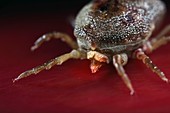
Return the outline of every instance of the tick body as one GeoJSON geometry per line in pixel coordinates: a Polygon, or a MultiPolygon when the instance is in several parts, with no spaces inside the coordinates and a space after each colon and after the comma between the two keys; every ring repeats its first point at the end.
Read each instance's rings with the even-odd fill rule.
{"type": "Polygon", "coordinates": [[[78,41],[73,41],[71,37],[66,34],[58,32],[49,33],[44,35],[37,40],[31,50],[37,49],[43,42],[48,41],[53,38],[56,39],[61,39],[74,49],[70,52],[55,58],[47,62],[42,65],[38,66],[19,75],[14,81],[14,82],[29,75],[36,74],[43,70],[47,70],[56,65],[60,65],[64,62],[70,59],[87,59],[91,61],[90,68],[93,73],[97,72],[101,66],[105,63],[113,63],[113,65],[124,82],[129,89],[131,94],[134,94],[134,90],[130,80],[123,67],[128,62],[128,58],[132,58],[140,60],[149,68],[160,77],[163,81],[168,82],[168,80],[165,76],[163,72],[157,67],[145,53],[151,53],[152,51],[165,44],[170,40],[170,37],[166,35],[170,30],[170,26],[165,27],[156,37],[150,40],[149,39],[157,27],[158,29],[166,10],[165,5],[159,0],[95,0],[83,7],[77,16],[75,22],[74,34],[78,41]]]}

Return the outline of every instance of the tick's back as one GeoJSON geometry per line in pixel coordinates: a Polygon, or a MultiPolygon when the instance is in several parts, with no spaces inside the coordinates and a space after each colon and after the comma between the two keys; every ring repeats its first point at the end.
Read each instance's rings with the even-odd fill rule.
{"type": "Polygon", "coordinates": [[[141,42],[141,45],[145,39],[148,39],[154,29],[154,25],[160,21],[163,16],[165,11],[165,7],[163,3],[159,0],[95,0],[83,8],[78,15],[75,24],[75,29],[74,33],[77,38],[78,43],[81,48],[88,49],[93,49],[104,50],[109,48],[113,50],[115,46],[133,45],[134,47],[137,43],[139,46],[141,42]]]}

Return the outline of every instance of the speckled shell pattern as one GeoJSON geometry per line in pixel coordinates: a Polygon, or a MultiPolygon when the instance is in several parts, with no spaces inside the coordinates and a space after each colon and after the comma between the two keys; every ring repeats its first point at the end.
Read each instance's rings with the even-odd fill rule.
{"type": "Polygon", "coordinates": [[[92,50],[90,49],[101,51],[111,51],[117,53],[124,51],[128,49],[130,51],[137,48],[143,44],[150,36],[155,27],[156,24],[163,16],[165,12],[165,5],[159,0],[105,0],[105,2],[98,5],[98,1],[99,2],[103,0],[99,0],[96,2],[92,1],[83,8],[79,13],[75,21],[75,25],[74,34],[77,39],[77,40],[79,47],[85,50],[92,50]]]}

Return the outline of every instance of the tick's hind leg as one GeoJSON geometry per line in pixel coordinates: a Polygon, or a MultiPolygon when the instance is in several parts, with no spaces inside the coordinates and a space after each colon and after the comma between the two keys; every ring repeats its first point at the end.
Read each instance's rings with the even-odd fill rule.
{"type": "Polygon", "coordinates": [[[78,47],[77,43],[74,41],[73,41],[71,37],[64,33],[56,32],[52,32],[54,33],[49,33],[42,36],[43,37],[38,38],[34,44],[35,45],[31,47],[32,52],[33,51],[41,46],[44,42],[49,41],[52,39],[60,39],[65,42],[73,49],[77,49],[78,47]]]}
{"type": "Polygon", "coordinates": [[[169,41],[170,43],[170,36],[167,36],[168,33],[170,33],[170,25],[169,25],[163,29],[155,38],[151,39],[151,41],[147,41],[144,45],[143,50],[148,53],[149,53],[155,50],[161,46],[167,44],[169,41]]]}
{"type": "Polygon", "coordinates": [[[151,59],[141,50],[143,49],[139,49],[134,52],[134,57],[138,59],[138,60],[142,60],[145,65],[149,68],[160,77],[163,81],[168,82],[169,81],[166,77],[164,73],[154,64],[153,63],[151,59]]]}
{"type": "Polygon", "coordinates": [[[86,55],[83,53],[77,50],[73,50],[69,53],[67,53],[58,57],[55,57],[57,58],[51,60],[47,62],[42,65],[36,67],[30,70],[26,71],[22,73],[16,78],[12,81],[14,82],[17,81],[21,79],[31,75],[34,74],[34,75],[39,73],[40,72],[44,70],[48,70],[50,69],[55,65],[60,65],[64,62],[70,59],[81,59],[86,58],[86,55]]]}
{"type": "Polygon", "coordinates": [[[125,59],[124,55],[126,54],[119,54],[114,56],[113,57],[113,64],[115,67],[118,73],[121,77],[124,82],[129,89],[130,90],[130,94],[133,95],[134,94],[134,90],[130,80],[125,72],[124,67],[123,69],[123,65],[125,65],[126,64],[128,59],[125,59]]]}
{"type": "Polygon", "coordinates": [[[146,53],[150,53],[155,50],[162,46],[162,45],[166,45],[169,41],[170,43],[170,36],[165,37],[164,35],[163,37],[158,39],[156,38],[152,39],[152,40],[145,43],[143,47],[143,49],[146,53]]]}

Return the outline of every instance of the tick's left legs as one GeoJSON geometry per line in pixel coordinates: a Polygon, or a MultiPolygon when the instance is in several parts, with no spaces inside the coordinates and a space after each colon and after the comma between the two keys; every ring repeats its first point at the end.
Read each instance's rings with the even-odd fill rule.
{"type": "Polygon", "coordinates": [[[151,42],[152,47],[152,51],[157,49],[158,48],[163,45],[166,45],[170,40],[170,36],[166,37],[163,37],[159,39],[152,39],[151,42]]]}
{"type": "Polygon", "coordinates": [[[166,28],[162,30],[163,31],[159,33],[155,38],[151,39],[151,41],[147,41],[144,45],[142,49],[139,49],[134,52],[134,57],[138,59],[143,61],[144,64],[159,76],[163,81],[168,82],[168,80],[165,76],[165,75],[156,65],[152,63],[151,59],[145,54],[145,52],[148,53],[150,53],[158,48],[163,45],[168,44],[166,43],[170,42],[170,36],[166,36],[170,31],[170,25],[166,26],[168,27],[164,27],[166,28]]]}
{"type": "Polygon", "coordinates": [[[86,58],[86,54],[83,53],[77,50],[73,50],[69,53],[67,53],[58,57],[55,58],[47,62],[42,65],[36,67],[30,70],[26,71],[21,74],[16,78],[12,81],[14,82],[17,81],[21,79],[31,75],[33,74],[35,75],[44,70],[48,70],[54,66],[55,65],[60,65],[64,62],[70,59],[81,59],[86,58]]]}
{"type": "Polygon", "coordinates": [[[142,60],[145,65],[149,68],[160,77],[163,81],[168,82],[168,80],[163,72],[154,64],[153,63],[151,59],[144,53],[142,49],[139,49],[135,51],[133,55],[135,55],[133,56],[139,60],[142,60]]]}
{"type": "Polygon", "coordinates": [[[152,40],[145,43],[143,47],[143,49],[146,53],[150,53],[155,50],[162,46],[162,45],[166,45],[169,41],[170,43],[170,36],[166,36],[168,37],[156,38],[152,39],[152,40]]]}
{"type": "MultiPolygon", "coordinates": [[[[125,54],[119,54],[114,56],[113,57],[113,64],[115,67],[118,73],[121,77],[124,82],[129,89],[130,90],[130,94],[132,95],[134,94],[134,90],[130,80],[125,72],[124,68],[122,67],[127,64],[128,58],[129,57],[125,54]]],[[[110,60],[109,59],[107,56],[96,51],[90,51],[88,52],[87,53],[87,59],[91,60],[91,64],[90,66],[92,73],[94,73],[98,71],[98,70],[102,65],[102,63],[109,63],[110,60]]]]}
{"type": "Polygon", "coordinates": [[[124,68],[122,68],[124,67],[122,66],[126,64],[128,59],[126,58],[128,57],[123,57],[126,55],[124,54],[120,54],[113,56],[113,64],[115,67],[118,73],[121,77],[124,82],[129,89],[130,90],[130,94],[133,95],[134,94],[134,90],[130,80],[125,72],[124,68]]]}
{"type": "Polygon", "coordinates": [[[163,45],[168,44],[166,43],[170,42],[170,36],[166,36],[169,32],[170,34],[170,25],[169,25],[163,29],[155,38],[151,39],[151,41],[147,41],[144,45],[143,49],[146,53],[150,53],[158,48],[163,45]]]}

